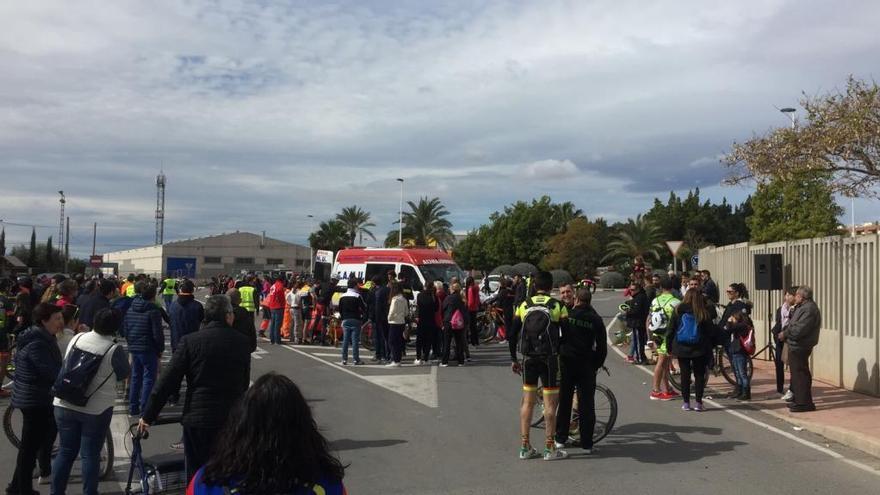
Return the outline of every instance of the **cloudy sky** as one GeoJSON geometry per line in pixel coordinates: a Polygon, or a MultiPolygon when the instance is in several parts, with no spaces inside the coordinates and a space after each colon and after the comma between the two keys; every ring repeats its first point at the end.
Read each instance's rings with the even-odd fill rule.
{"type": "MultiPolygon", "coordinates": [[[[718,184],[725,173],[717,159],[733,142],[789,122],[775,108],[796,105],[801,93],[815,94],[842,87],[848,74],[878,78],[880,3],[865,1],[646,2],[642,1],[355,1],[347,2],[129,1],[33,2],[0,3],[0,220],[36,226],[41,240],[57,230],[59,188],[67,193],[73,252],[90,252],[92,221],[99,222],[99,252],[151,244],[154,236],[155,177],[162,168],[168,178],[165,240],[245,229],[292,241],[304,241],[311,224],[305,215],[328,218],[345,205],[357,204],[373,213],[381,240],[397,216],[399,189],[396,177],[406,178],[406,199],[438,195],[449,208],[456,232],[484,223],[490,213],[514,201],[549,194],[557,201],[571,200],[590,216],[619,220],[646,210],[654,197],[699,186],[711,199],[740,201],[751,191],[718,184]]],[[[7,245],[27,241],[31,228],[7,224],[7,245]]],[[[877,203],[864,201],[856,206],[858,222],[876,219],[877,203]]]]}

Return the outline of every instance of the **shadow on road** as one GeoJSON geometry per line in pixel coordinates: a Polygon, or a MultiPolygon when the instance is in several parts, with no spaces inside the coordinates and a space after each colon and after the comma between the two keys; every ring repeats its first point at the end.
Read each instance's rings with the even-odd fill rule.
{"type": "Polygon", "coordinates": [[[395,439],[371,440],[363,440],[342,439],[329,442],[331,450],[340,451],[359,450],[357,449],[387,447],[405,443],[408,441],[395,439]]]}
{"type": "Polygon", "coordinates": [[[598,445],[601,457],[612,457],[631,458],[639,462],[655,464],[670,464],[693,461],[719,455],[747,443],[732,441],[718,441],[698,442],[682,438],[681,434],[695,434],[715,436],[721,435],[721,428],[690,426],[679,426],[651,423],[633,423],[615,428],[609,437],[598,445]]]}

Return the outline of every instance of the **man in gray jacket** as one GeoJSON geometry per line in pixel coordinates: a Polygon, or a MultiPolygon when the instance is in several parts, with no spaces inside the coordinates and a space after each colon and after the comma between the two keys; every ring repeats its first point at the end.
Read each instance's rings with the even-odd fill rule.
{"type": "Polygon", "coordinates": [[[811,288],[807,286],[800,286],[795,296],[795,308],[792,313],[788,326],[784,329],[780,337],[789,347],[790,385],[795,398],[789,405],[790,412],[807,412],[815,410],[811,391],[812,377],[809,365],[809,359],[814,346],[818,343],[821,324],[821,316],[820,311],[813,299],[813,293],[811,288]]]}

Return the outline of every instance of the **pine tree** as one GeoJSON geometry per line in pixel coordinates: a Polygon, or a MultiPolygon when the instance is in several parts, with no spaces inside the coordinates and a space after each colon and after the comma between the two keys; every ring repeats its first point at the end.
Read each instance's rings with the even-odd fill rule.
{"type": "Polygon", "coordinates": [[[33,228],[31,237],[28,257],[27,264],[30,267],[36,267],[37,261],[37,249],[35,228],[33,228]]]}
{"type": "Polygon", "coordinates": [[[5,233],[5,226],[0,233],[0,256],[5,256],[6,254],[5,233]]]}
{"type": "Polygon", "coordinates": [[[53,271],[55,266],[55,262],[54,251],[53,247],[52,236],[49,236],[46,247],[46,271],[53,271]]]}
{"type": "Polygon", "coordinates": [[[765,243],[786,240],[792,240],[832,235],[838,230],[838,218],[843,212],[842,208],[835,202],[828,176],[805,172],[796,174],[792,179],[774,179],[764,184],[760,184],[751,201],[753,212],[747,219],[751,235],[751,241],[755,243],[765,243]]]}

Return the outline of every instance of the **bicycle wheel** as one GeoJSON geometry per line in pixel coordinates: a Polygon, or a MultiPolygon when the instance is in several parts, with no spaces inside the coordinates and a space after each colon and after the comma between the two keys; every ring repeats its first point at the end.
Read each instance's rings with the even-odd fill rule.
{"type": "MultiPolygon", "coordinates": [[[[4,413],[3,420],[4,432],[12,445],[17,449],[20,447],[21,443],[20,435],[23,419],[21,411],[9,404],[4,413]]],[[[114,456],[115,454],[112,435],[108,428],[100,454],[99,461],[99,473],[100,479],[108,479],[112,477],[113,471],[114,456]]],[[[71,471],[71,476],[79,476],[81,465],[81,461],[78,456],[71,471]]],[[[56,455],[59,448],[59,437],[56,435],[55,441],[52,452],[52,458],[56,455]]]]}
{"type": "Polygon", "coordinates": [[[673,364],[673,360],[671,357],[668,364],[669,370],[668,376],[670,385],[676,390],[680,392],[681,390],[681,378],[680,371],[675,368],[673,364]]]}
{"type": "Polygon", "coordinates": [[[531,427],[536,428],[543,428],[545,419],[544,414],[543,391],[542,385],[537,387],[536,394],[537,398],[535,406],[533,411],[533,415],[535,414],[538,416],[531,422],[531,427]]]}
{"type": "Polygon", "coordinates": [[[616,398],[611,390],[605,386],[597,383],[595,397],[596,423],[593,434],[593,442],[596,443],[605,438],[612,430],[616,422],[618,411],[618,404],[616,398]]]}
{"type": "MultiPolygon", "coordinates": [[[[722,362],[721,371],[725,379],[732,385],[737,385],[736,378],[731,362],[725,352],[723,353],[721,358],[722,362]]],[[[746,363],[747,373],[750,382],[754,372],[752,357],[748,356],[746,363]]]]}

